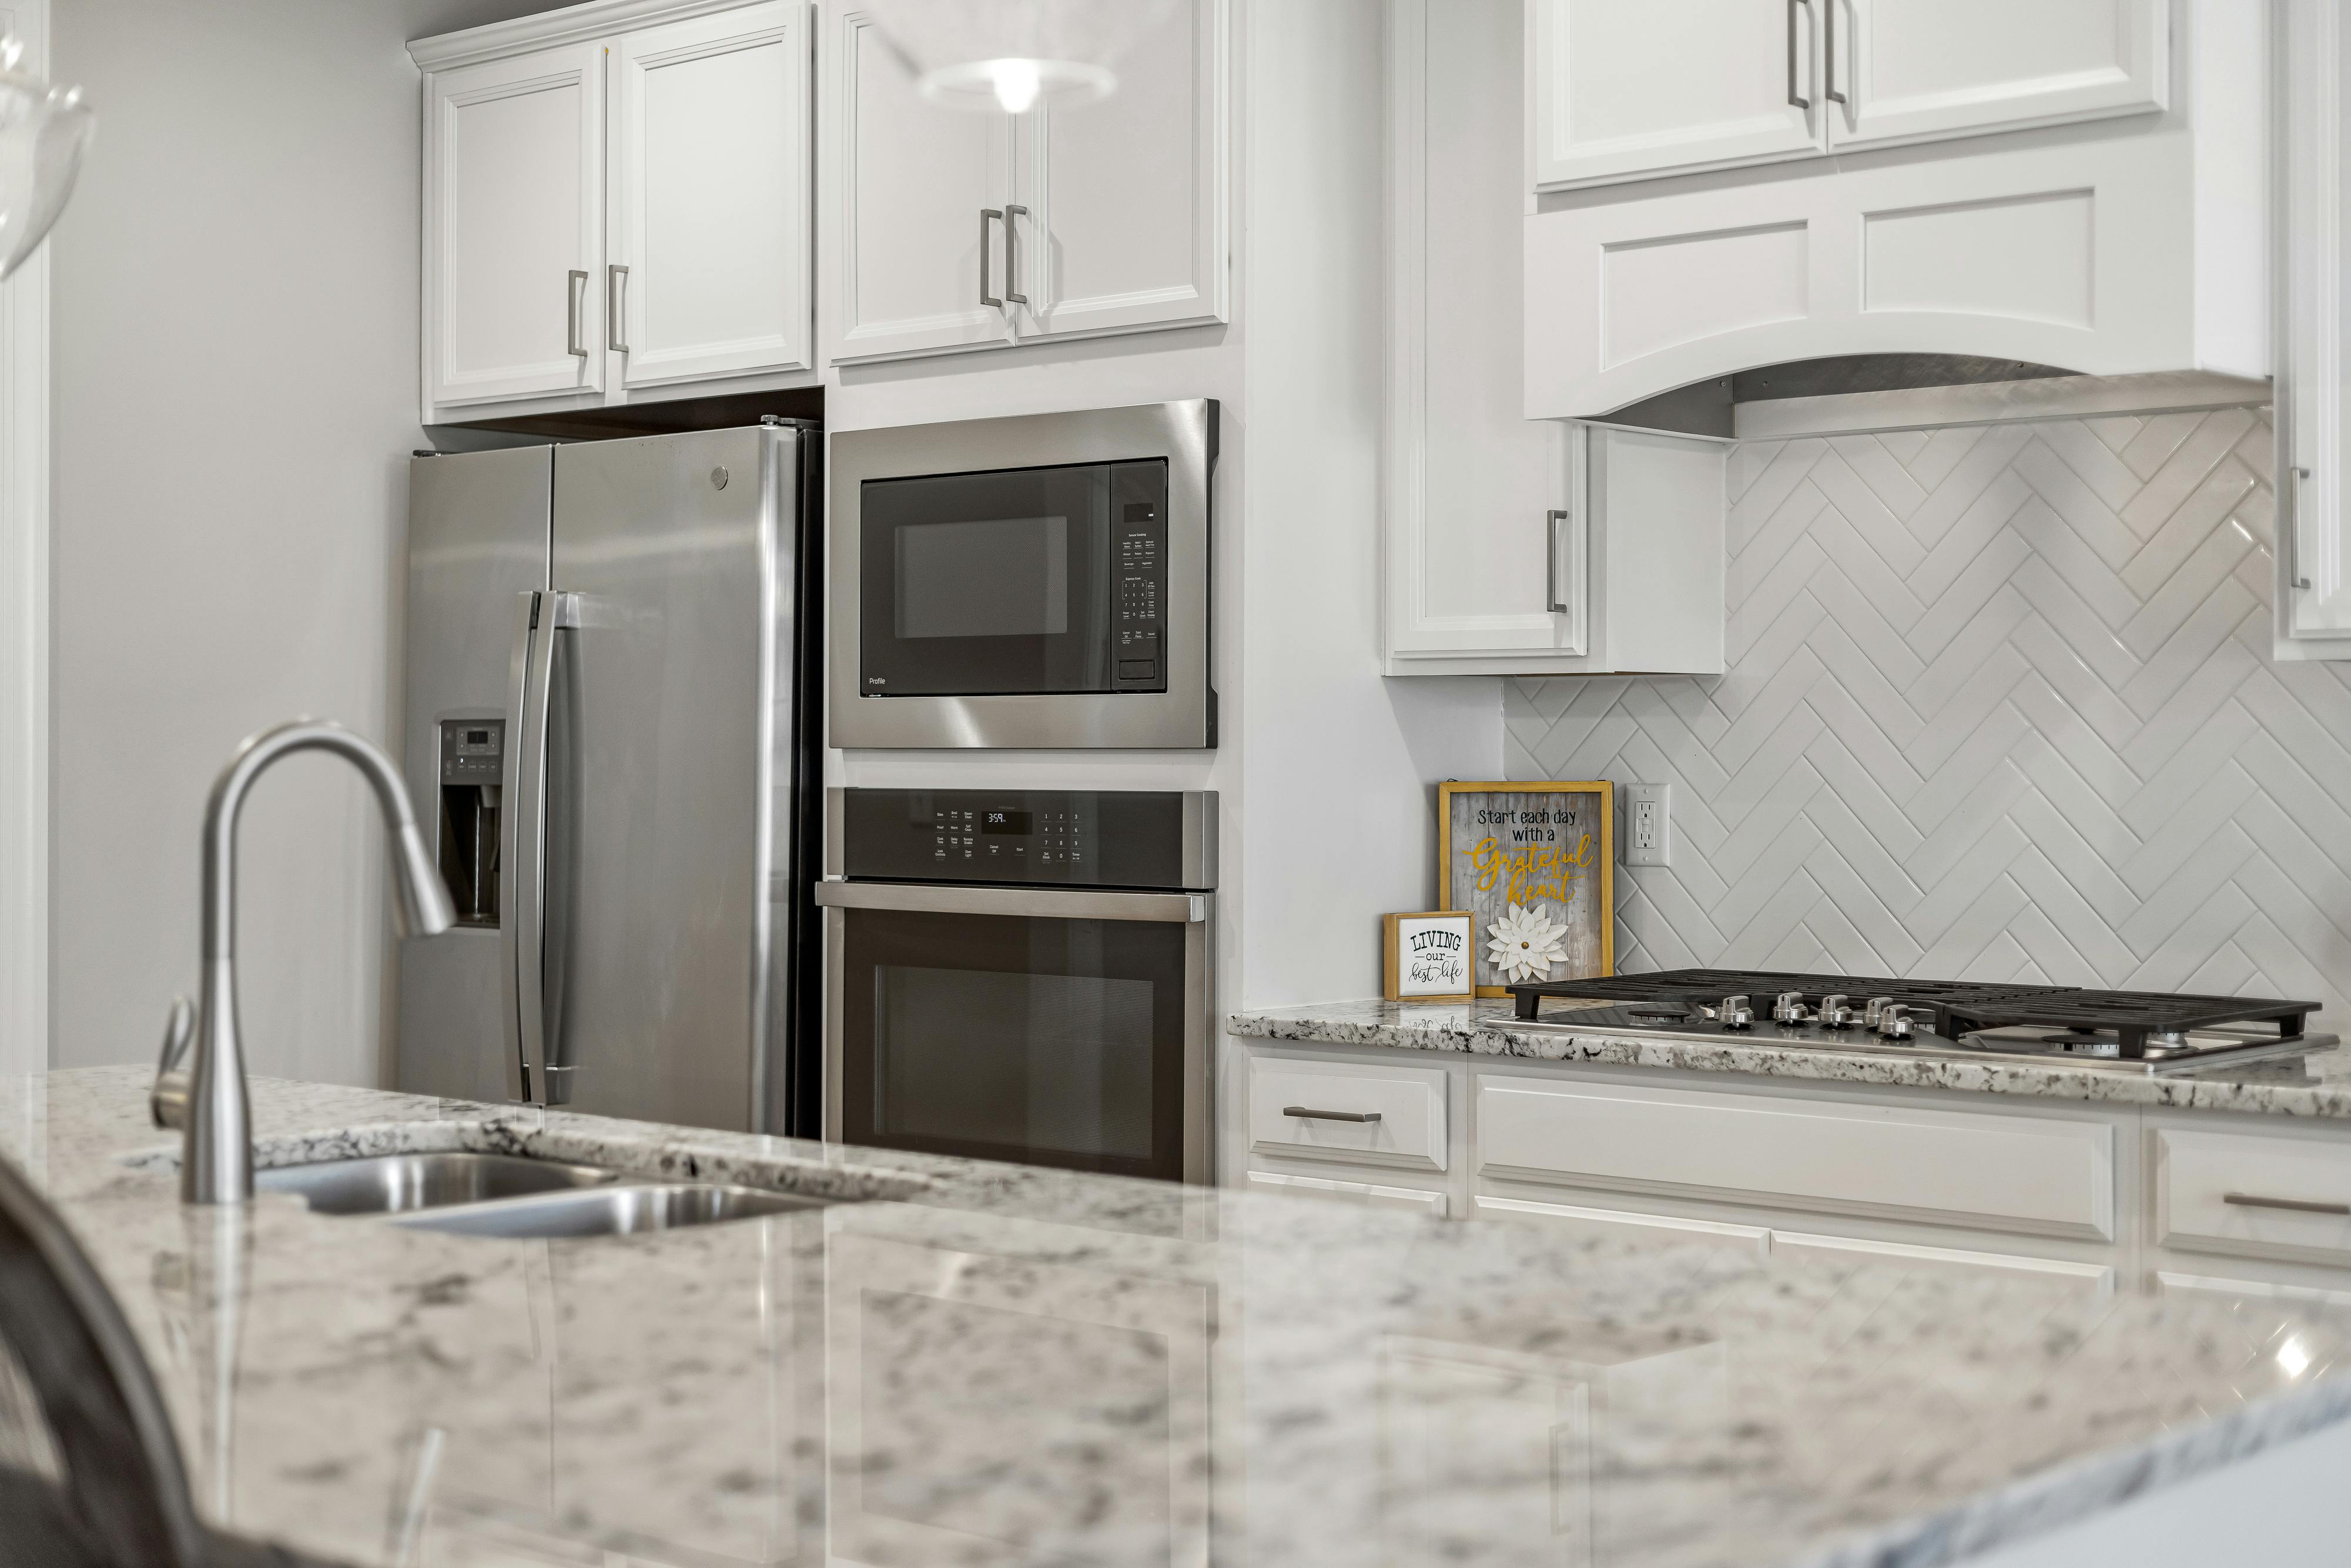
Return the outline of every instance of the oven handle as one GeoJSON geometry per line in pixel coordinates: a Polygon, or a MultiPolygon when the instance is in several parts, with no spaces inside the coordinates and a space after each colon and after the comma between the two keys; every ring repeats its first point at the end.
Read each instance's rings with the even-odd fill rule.
{"type": "Polygon", "coordinates": [[[1208,918],[1208,895],[1201,894],[1160,894],[1010,887],[840,882],[827,880],[815,885],[816,903],[827,907],[950,914],[1124,920],[1183,924],[1203,923],[1208,918]]]}

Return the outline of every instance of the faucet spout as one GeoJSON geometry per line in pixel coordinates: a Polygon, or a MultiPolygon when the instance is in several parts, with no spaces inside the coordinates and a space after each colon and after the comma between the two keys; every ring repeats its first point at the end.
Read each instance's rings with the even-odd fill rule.
{"type": "MultiPolygon", "coordinates": [[[[410,798],[392,760],[374,744],[334,723],[297,719],[258,733],[246,740],[211,789],[203,834],[203,912],[201,998],[195,1013],[193,1059],[183,1095],[167,1097],[160,1083],[156,1099],[159,1120],[171,1104],[185,1130],[181,1181],[183,1201],[202,1204],[240,1203],[254,1191],[249,1099],[237,1022],[235,955],[236,830],[244,800],[256,779],[281,758],[298,751],[323,749],[356,766],[373,790],[390,836],[399,922],[403,934],[428,937],[449,929],[455,914],[416,822],[410,798]]],[[[177,1053],[167,1040],[165,1066],[177,1053]]]]}

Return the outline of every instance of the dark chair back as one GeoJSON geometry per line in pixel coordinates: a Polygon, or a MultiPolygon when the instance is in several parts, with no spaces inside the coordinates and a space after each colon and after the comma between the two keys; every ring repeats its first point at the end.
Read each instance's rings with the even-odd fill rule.
{"type": "Polygon", "coordinates": [[[57,1212],[12,1163],[0,1156],[0,1338],[34,1397],[61,1477],[55,1483],[16,1467],[0,1468],[0,1538],[46,1542],[44,1555],[11,1561],[91,1563],[108,1568],[197,1568],[209,1555],[169,1416],[149,1367],[112,1295],[57,1212]]]}

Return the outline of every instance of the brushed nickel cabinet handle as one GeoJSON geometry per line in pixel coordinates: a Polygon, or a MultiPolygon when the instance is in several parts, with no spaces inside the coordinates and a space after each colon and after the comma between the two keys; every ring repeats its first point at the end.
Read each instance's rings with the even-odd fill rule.
{"type": "Polygon", "coordinates": [[[1571,510],[1555,509],[1546,512],[1546,607],[1548,612],[1557,613],[1569,612],[1572,608],[1560,586],[1560,567],[1562,557],[1562,536],[1573,515],[1571,510]]]}
{"type": "Polygon", "coordinates": [[[1286,1116],[1360,1124],[1373,1124],[1381,1121],[1381,1113],[1316,1110],[1295,1105],[1284,1107],[1282,1113],[1286,1116]]]}
{"type": "Polygon", "coordinates": [[[1027,217],[1030,211],[1024,205],[1008,204],[1002,210],[1004,216],[1003,227],[1005,246],[1005,300],[1024,305],[1030,303],[1026,294],[1013,291],[1019,279],[1018,260],[1016,216],[1027,217]]]}
{"type": "Polygon", "coordinates": [[[2307,590],[2313,585],[2300,567],[2300,517],[2302,507],[2302,484],[2311,476],[2311,468],[2296,465],[2289,469],[2293,478],[2286,520],[2287,572],[2290,587],[2298,590],[2307,590]]]}
{"type": "Polygon", "coordinates": [[[989,260],[990,221],[1003,221],[1004,214],[1001,209],[985,208],[980,211],[979,288],[980,302],[983,306],[1001,308],[1004,300],[991,292],[989,260]]]}
{"type": "Polygon", "coordinates": [[[1812,99],[1797,92],[1797,70],[1799,60],[1797,14],[1801,5],[1809,16],[1811,0],[1788,0],[1786,17],[1787,69],[1788,105],[1808,111],[1813,106],[1812,99]]]}
{"type": "Polygon", "coordinates": [[[2222,1198],[2223,1203],[2230,1206],[2351,1218],[2351,1204],[2285,1198],[2274,1198],[2240,1193],[2226,1193],[2222,1198]]]}
{"type": "Polygon", "coordinates": [[[567,351],[574,357],[588,358],[589,351],[581,341],[584,291],[590,276],[585,270],[572,269],[567,274],[567,351]]]}
{"type": "Polygon", "coordinates": [[[627,281],[630,270],[629,266],[615,264],[608,267],[607,308],[609,345],[614,350],[624,353],[632,351],[626,340],[625,311],[627,281]]]}
{"type": "Polygon", "coordinates": [[[1824,67],[1821,92],[1826,100],[1847,106],[1849,101],[1846,95],[1837,90],[1835,59],[1835,15],[1837,0],[1823,0],[1824,37],[1824,67]]]}

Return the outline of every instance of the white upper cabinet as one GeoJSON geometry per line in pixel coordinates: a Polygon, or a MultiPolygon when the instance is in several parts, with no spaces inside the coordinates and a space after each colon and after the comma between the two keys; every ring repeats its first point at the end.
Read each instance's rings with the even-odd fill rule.
{"type": "Polygon", "coordinates": [[[602,388],[603,150],[604,53],[596,44],[573,44],[435,73],[426,79],[425,162],[424,371],[427,403],[444,405],[602,388]]]}
{"type": "Polygon", "coordinates": [[[1117,64],[1117,92],[1101,102],[1075,107],[1041,106],[1019,118],[1019,183],[1027,214],[1009,214],[1008,240],[1019,252],[1007,280],[1027,301],[1013,308],[1020,334],[1080,335],[1225,319],[1225,229],[1223,39],[1227,0],[1187,0],[1171,8],[1155,34],[1141,40],[1117,64]]]}
{"type": "Polygon", "coordinates": [[[811,0],[768,0],[715,8],[702,0],[595,0],[409,45],[424,75],[423,420],[429,423],[504,413],[552,411],[624,402],[653,388],[725,379],[810,375],[815,364],[811,246],[811,0]]]}
{"type": "Polygon", "coordinates": [[[1117,63],[1118,90],[1102,102],[1073,107],[1044,103],[1019,116],[939,108],[923,99],[863,10],[852,4],[828,12],[825,64],[829,202],[824,261],[828,355],[836,361],[856,361],[1227,319],[1227,66],[1229,0],[1179,0],[1161,28],[1117,63]]]}
{"type": "Polygon", "coordinates": [[[2351,36],[2337,0],[2287,0],[2282,9],[2284,109],[2281,188],[2283,252],[2283,358],[2278,413],[2280,446],[2276,652],[2285,657],[2351,658],[2351,485],[2346,484],[2345,463],[2351,458],[2351,398],[2346,398],[2346,322],[2351,322],[2351,272],[2344,245],[2344,217],[2351,209],[2351,164],[2343,154],[2350,127],[2342,99],[2351,81],[2351,36]]]}
{"type": "MultiPolygon", "coordinates": [[[[1830,155],[1710,179],[1618,183],[1576,197],[1538,195],[1523,215],[1524,414],[1600,419],[1657,394],[1762,365],[1855,354],[1940,354],[2019,361],[2090,376],[2191,371],[2261,379],[2273,370],[2266,218],[2269,100],[2268,7],[2247,0],[1791,0],[1797,17],[1818,11],[1819,99],[1830,155]],[[2086,119],[2102,120],[2059,136],[1983,134],[2086,119]]],[[[1555,118],[1556,59],[1538,54],[1527,82],[1530,134],[1555,118]]],[[[1557,12],[1563,0],[1528,0],[1557,12]]]]}
{"type": "Polygon", "coordinates": [[[810,45],[806,5],[799,0],[773,1],[624,34],[614,45],[613,244],[602,290],[622,385],[635,387],[681,380],[811,367],[810,262],[804,215],[809,209],[810,45]]]}
{"type": "Polygon", "coordinates": [[[1830,0],[1534,0],[1529,7],[1528,49],[1535,64],[1531,110],[1534,183],[1544,190],[1805,155],[1823,151],[1823,118],[1818,111],[1820,7],[1830,0]]]}
{"type": "Polygon", "coordinates": [[[830,178],[825,249],[831,265],[829,354],[835,361],[883,358],[1007,341],[1012,331],[1003,306],[1004,206],[1010,200],[1011,118],[940,107],[923,99],[865,11],[853,7],[827,13],[826,92],[830,178]]]}
{"type": "Polygon", "coordinates": [[[1840,149],[1923,140],[2158,110],[2168,102],[2168,0],[1824,0],[1824,97],[1832,100],[1829,138],[1840,149]]]}
{"type": "Polygon", "coordinates": [[[1386,673],[1574,674],[1631,669],[1719,673],[1722,667],[1724,613],[1724,443],[1584,428],[1525,417],[1522,410],[1521,193],[1517,162],[1522,25],[1519,0],[1397,0],[1392,11],[1390,416],[1382,566],[1386,673]]]}

